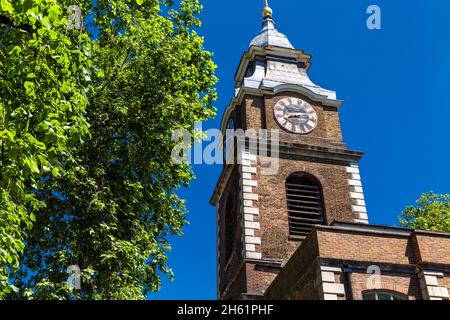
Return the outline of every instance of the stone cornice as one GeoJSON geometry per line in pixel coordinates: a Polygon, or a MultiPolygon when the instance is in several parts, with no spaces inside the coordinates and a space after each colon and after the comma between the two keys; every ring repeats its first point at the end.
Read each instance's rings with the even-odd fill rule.
{"type": "MultiPolygon", "coordinates": [[[[346,149],[330,148],[311,145],[307,145],[279,142],[279,157],[288,156],[296,156],[308,158],[308,161],[333,161],[345,165],[350,162],[358,161],[363,156],[363,152],[350,150],[346,149]]],[[[234,164],[226,164],[223,168],[222,172],[215,187],[213,194],[210,200],[210,205],[215,205],[219,200],[234,167],[234,164]]],[[[254,154],[260,154],[262,151],[270,150],[271,141],[266,144],[261,144],[258,146],[258,150],[254,150],[250,147],[249,151],[253,151],[254,154]]]]}

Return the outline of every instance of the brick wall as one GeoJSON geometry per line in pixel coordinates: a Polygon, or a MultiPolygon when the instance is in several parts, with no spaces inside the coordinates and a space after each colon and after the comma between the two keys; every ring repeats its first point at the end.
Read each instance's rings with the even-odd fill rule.
{"type": "Polygon", "coordinates": [[[413,244],[409,236],[381,235],[362,233],[356,233],[331,229],[320,229],[320,226],[317,231],[319,246],[320,256],[324,258],[330,258],[343,260],[364,261],[375,263],[410,264],[416,263],[414,262],[413,244]]]}
{"type": "Polygon", "coordinates": [[[264,98],[260,96],[254,96],[248,95],[244,100],[242,104],[243,107],[241,109],[242,129],[246,130],[249,129],[256,129],[254,130],[264,129],[266,124],[265,123],[264,98]]]}
{"type": "Polygon", "coordinates": [[[279,268],[271,267],[270,266],[253,263],[246,263],[247,285],[247,294],[258,295],[263,296],[267,288],[273,281],[279,272],[279,268]]]}
{"type": "Polygon", "coordinates": [[[268,299],[299,299],[301,298],[306,300],[313,299],[318,299],[319,295],[313,284],[315,279],[316,265],[318,254],[318,250],[316,233],[313,233],[306,239],[302,243],[292,258],[287,263],[267,290],[265,296],[268,299]]]}
{"type": "Polygon", "coordinates": [[[419,231],[415,231],[413,237],[414,243],[417,247],[416,251],[421,262],[434,262],[438,261],[442,264],[446,264],[450,265],[450,234],[439,234],[433,235],[427,234],[419,231]]]}

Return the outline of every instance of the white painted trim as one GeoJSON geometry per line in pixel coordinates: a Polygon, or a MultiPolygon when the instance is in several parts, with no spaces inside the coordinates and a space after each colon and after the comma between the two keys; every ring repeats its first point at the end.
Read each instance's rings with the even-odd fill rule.
{"type": "Polygon", "coordinates": [[[354,162],[349,165],[346,169],[347,173],[349,173],[348,185],[351,187],[350,197],[353,202],[352,209],[355,217],[354,222],[356,223],[369,224],[368,218],[365,200],[364,199],[364,193],[362,185],[360,173],[358,163],[354,162]]]}
{"type": "Polygon", "coordinates": [[[244,206],[245,207],[253,207],[253,200],[243,200],[244,206]]]}
{"type": "Polygon", "coordinates": [[[349,185],[353,186],[357,186],[361,187],[362,185],[361,181],[359,180],[355,180],[349,179],[351,180],[348,180],[349,185]]]}
{"type": "Polygon", "coordinates": [[[335,267],[321,266],[320,269],[321,271],[332,272],[340,274],[342,272],[341,268],[335,267]]]}
{"type": "Polygon", "coordinates": [[[334,272],[322,271],[321,273],[321,277],[323,282],[327,282],[334,283],[335,281],[335,274],[334,272]]]}
{"type": "Polygon", "coordinates": [[[336,282],[336,275],[340,275],[342,271],[340,268],[334,267],[323,266],[319,266],[318,273],[315,283],[323,300],[338,300],[338,297],[345,297],[345,290],[344,285],[336,282]]]}
{"type": "Polygon", "coordinates": [[[257,222],[245,222],[245,228],[259,230],[260,228],[260,224],[257,222]]]}
{"type": "Polygon", "coordinates": [[[242,154],[242,159],[245,160],[256,161],[257,159],[256,155],[244,152],[242,154]]]}
{"type": "Polygon", "coordinates": [[[245,239],[246,244],[256,244],[260,245],[261,243],[261,238],[257,237],[246,236],[245,239]]]}
{"type": "Polygon", "coordinates": [[[366,213],[367,211],[366,207],[364,206],[352,206],[353,211],[356,212],[366,213]]]}
{"type": "Polygon", "coordinates": [[[253,215],[247,214],[244,215],[244,220],[247,221],[251,222],[255,221],[253,219],[253,215]]]}
{"type": "Polygon", "coordinates": [[[243,179],[252,180],[252,175],[249,173],[243,173],[242,177],[243,179]]]}
{"type": "Polygon", "coordinates": [[[357,174],[361,173],[359,171],[359,168],[354,166],[353,163],[351,166],[346,168],[347,172],[348,173],[357,174]]]}
{"type": "Polygon", "coordinates": [[[242,170],[245,174],[246,173],[256,174],[257,171],[255,167],[252,167],[242,166],[242,170]]]}
{"type": "Polygon", "coordinates": [[[258,183],[257,185],[257,181],[253,180],[242,179],[244,180],[242,180],[243,182],[243,186],[248,186],[257,187],[258,183]]]}
{"type": "Polygon", "coordinates": [[[438,278],[443,278],[444,276],[445,275],[441,272],[425,271],[422,273],[425,275],[436,276],[438,278]]]}
{"type": "Polygon", "coordinates": [[[341,296],[345,295],[345,291],[344,286],[343,284],[334,283],[330,283],[324,282],[322,285],[322,287],[324,294],[335,294],[339,296],[340,294],[341,296]]]}
{"type": "Polygon", "coordinates": [[[259,215],[259,209],[257,208],[244,207],[243,212],[244,210],[244,214],[248,214],[259,215]]]}
{"type": "Polygon", "coordinates": [[[259,198],[257,194],[252,193],[248,193],[244,192],[243,195],[243,199],[245,200],[249,200],[258,201],[259,198]]]}
{"type": "Polygon", "coordinates": [[[253,252],[247,251],[246,254],[246,258],[250,259],[261,260],[262,258],[262,254],[257,252],[253,252]]]}
{"type": "Polygon", "coordinates": [[[256,245],[261,245],[261,238],[255,236],[255,230],[260,230],[260,225],[258,222],[254,222],[255,216],[259,215],[258,201],[259,199],[258,194],[254,192],[255,188],[259,185],[255,177],[257,173],[257,167],[252,165],[257,165],[257,156],[245,151],[241,153],[242,163],[240,169],[241,176],[242,196],[241,210],[244,217],[244,227],[245,231],[243,237],[243,241],[245,245],[244,252],[244,257],[255,259],[261,259],[262,255],[256,251],[256,245]]]}
{"type": "Polygon", "coordinates": [[[364,200],[364,195],[363,193],[351,192],[350,195],[352,199],[355,199],[364,200]]]}
{"type": "Polygon", "coordinates": [[[421,288],[424,299],[431,300],[449,300],[449,293],[448,288],[444,287],[439,287],[438,278],[442,278],[444,276],[443,273],[424,270],[419,273],[419,275],[421,288]]]}
{"type": "Polygon", "coordinates": [[[246,227],[245,232],[245,236],[254,236],[255,234],[254,229],[247,229],[246,227]]]}

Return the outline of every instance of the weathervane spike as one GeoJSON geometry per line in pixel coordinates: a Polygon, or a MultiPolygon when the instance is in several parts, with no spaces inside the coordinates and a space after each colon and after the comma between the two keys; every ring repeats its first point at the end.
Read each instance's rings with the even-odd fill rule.
{"type": "Polygon", "coordinates": [[[271,17],[273,12],[271,8],[270,8],[268,4],[268,0],[264,0],[265,8],[264,6],[263,14],[262,12],[263,17],[271,17]]]}

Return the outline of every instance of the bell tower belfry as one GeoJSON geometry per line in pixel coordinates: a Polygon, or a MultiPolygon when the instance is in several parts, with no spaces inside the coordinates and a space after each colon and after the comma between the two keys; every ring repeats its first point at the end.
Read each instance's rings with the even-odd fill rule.
{"type": "Polygon", "coordinates": [[[327,225],[337,221],[367,224],[368,220],[358,164],[363,152],[349,150],[344,143],[340,125],[339,112],[342,102],[336,98],[336,93],[321,87],[310,80],[308,74],[312,56],[294,48],[288,38],[276,29],[272,10],[265,1],[262,30],[252,41],[249,48],[243,55],[235,76],[236,85],[234,96],[225,111],[222,121],[222,132],[229,130],[258,130],[277,131],[277,141],[269,140],[269,144],[277,144],[278,152],[276,159],[278,166],[275,174],[263,174],[262,164],[266,162],[267,155],[261,153],[258,147],[235,150],[243,161],[225,164],[211,200],[217,211],[217,249],[218,295],[220,299],[256,299],[261,297],[286,262],[316,225],[327,225]]]}

